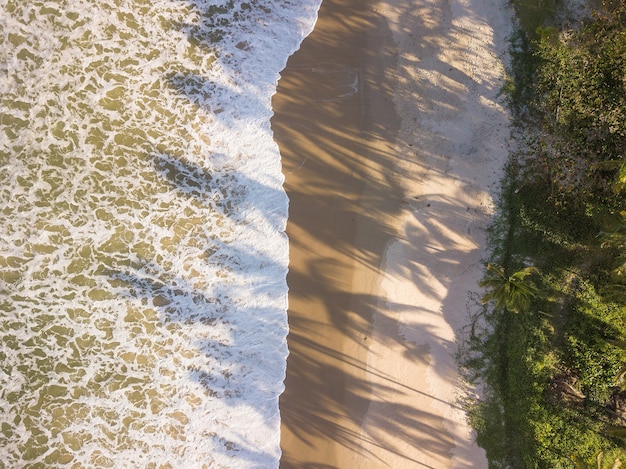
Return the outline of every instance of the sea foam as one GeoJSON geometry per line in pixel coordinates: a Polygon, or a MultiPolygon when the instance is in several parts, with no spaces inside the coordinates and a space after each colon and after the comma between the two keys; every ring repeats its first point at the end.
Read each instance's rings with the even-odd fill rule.
{"type": "Polygon", "coordinates": [[[1,0],[0,11],[0,467],[199,467],[258,468],[277,467],[280,455],[278,395],[282,392],[286,360],[288,242],[285,233],[288,200],[284,192],[279,152],[270,128],[271,102],[282,67],[313,26],[321,0],[180,1],[168,0],[107,0],[39,1],[1,0]]]}

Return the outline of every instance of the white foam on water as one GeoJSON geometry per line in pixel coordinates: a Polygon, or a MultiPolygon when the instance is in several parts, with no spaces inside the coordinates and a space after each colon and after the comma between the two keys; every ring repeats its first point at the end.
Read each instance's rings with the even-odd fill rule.
{"type": "Polygon", "coordinates": [[[277,467],[280,455],[278,396],[282,391],[286,365],[288,244],[285,233],[288,200],[283,190],[280,156],[270,128],[271,98],[288,57],[312,29],[321,0],[251,0],[247,2],[211,0],[91,0],[41,1],[1,0],[0,13],[0,467],[197,467],[260,468],[277,467]]]}

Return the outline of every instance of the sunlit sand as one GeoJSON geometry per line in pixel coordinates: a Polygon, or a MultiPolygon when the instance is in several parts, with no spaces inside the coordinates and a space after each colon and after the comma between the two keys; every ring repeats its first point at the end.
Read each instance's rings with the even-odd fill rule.
{"type": "Polygon", "coordinates": [[[509,117],[497,95],[505,73],[501,62],[511,15],[502,1],[369,1],[324,0],[315,29],[283,71],[274,105],[273,129],[280,145],[290,205],[288,232],[290,238],[289,309],[290,330],[286,390],[281,399],[283,468],[401,468],[488,467],[483,450],[477,446],[459,400],[469,392],[460,377],[455,360],[459,336],[469,320],[470,293],[478,288],[485,251],[485,232],[493,212],[493,200],[506,156],[509,117]]]}

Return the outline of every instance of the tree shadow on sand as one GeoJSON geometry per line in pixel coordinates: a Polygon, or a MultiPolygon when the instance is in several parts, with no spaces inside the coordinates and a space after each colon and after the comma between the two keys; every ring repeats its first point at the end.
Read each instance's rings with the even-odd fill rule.
{"type": "MultiPolygon", "coordinates": [[[[436,355],[426,344],[436,344],[438,357],[446,356],[432,371],[444,379],[456,375],[455,342],[444,339],[421,318],[429,314],[441,315],[455,334],[465,324],[467,291],[455,279],[466,270],[480,269],[480,246],[460,246],[459,239],[470,240],[483,235],[474,228],[485,223],[488,211],[463,205],[462,199],[471,198],[481,185],[463,175],[464,167],[480,167],[482,148],[474,148],[469,137],[460,145],[445,138],[448,134],[470,135],[477,125],[492,125],[473,121],[464,126],[450,118],[471,106],[488,109],[482,98],[498,94],[492,82],[479,82],[470,73],[472,59],[458,38],[470,33],[454,22],[449,8],[403,1],[393,5],[408,13],[400,17],[399,32],[412,41],[420,61],[404,57],[400,62],[386,19],[371,10],[371,3],[336,0],[323,2],[315,32],[306,39],[283,73],[274,105],[273,129],[280,145],[290,207],[288,230],[290,241],[289,301],[289,352],[285,392],[281,397],[283,452],[281,469],[339,467],[353,455],[378,468],[387,466],[371,448],[379,448],[411,467],[432,467],[433,463],[412,459],[407,447],[420,448],[441,464],[455,451],[457,461],[469,464],[452,433],[442,426],[442,416],[417,405],[420,396],[437,406],[460,411],[459,404],[397,381],[386,371],[368,367],[368,347],[374,320],[388,322],[391,331],[383,338],[419,369],[436,355]],[[403,240],[406,258],[398,265],[387,265],[388,272],[411,279],[416,290],[429,304],[386,303],[371,283],[385,263],[385,249],[392,239],[403,240]],[[425,76],[440,78],[416,85],[414,94],[402,96],[402,106],[415,106],[415,133],[399,132],[400,124],[392,103],[394,81],[413,82],[416,68],[425,76]],[[407,173],[416,174],[421,167],[425,177],[448,177],[463,196],[457,199],[436,192],[413,194],[404,178],[407,173]],[[409,341],[403,324],[390,311],[400,312],[415,332],[409,341]],[[395,221],[410,211],[406,231],[398,234],[395,221]],[[420,125],[435,125],[441,121],[442,131],[429,127],[419,134],[420,125]],[[434,284],[443,285],[449,293],[442,298],[434,284]],[[415,406],[401,403],[407,395],[415,397],[415,406]],[[449,154],[465,157],[461,162],[449,161],[449,154]],[[450,54],[460,67],[448,65],[450,54]],[[408,151],[398,155],[392,144],[408,151]],[[442,310],[432,311],[431,303],[439,304],[442,310]]],[[[471,18],[473,12],[468,10],[454,15],[471,18]]]]}

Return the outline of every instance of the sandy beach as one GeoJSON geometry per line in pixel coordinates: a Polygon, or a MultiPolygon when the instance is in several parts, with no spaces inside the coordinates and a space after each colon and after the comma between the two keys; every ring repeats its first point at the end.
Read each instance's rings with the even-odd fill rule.
{"type": "Polygon", "coordinates": [[[289,61],[274,98],[272,127],[281,150],[286,189],[290,199],[288,233],[290,241],[288,362],[285,389],[280,401],[282,469],[381,468],[487,468],[484,451],[476,445],[459,400],[471,392],[460,379],[455,360],[458,341],[468,320],[471,292],[477,292],[485,253],[486,230],[493,212],[493,200],[506,158],[509,116],[497,95],[503,79],[502,61],[511,14],[502,0],[324,0],[315,29],[289,61]]]}

